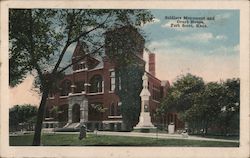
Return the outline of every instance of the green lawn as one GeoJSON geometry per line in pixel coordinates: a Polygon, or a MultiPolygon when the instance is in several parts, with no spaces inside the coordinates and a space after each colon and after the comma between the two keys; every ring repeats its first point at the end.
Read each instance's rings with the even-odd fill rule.
{"type": "MultiPolygon", "coordinates": [[[[43,134],[42,139],[42,144],[45,146],[169,146],[174,147],[178,146],[187,147],[238,147],[240,143],[226,142],[206,141],[192,140],[188,140],[168,139],[145,138],[139,137],[135,137],[113,136],[107,136],[101,135],[97,136],[92,134],[88,134],[86,139],[80,140],[78,139],[78,135],[74,134],[43,134]]],[[[29,134],[28,135],[16,136],[10,136],[10,145],[13,146],[30,146],[32,142],[33,136],[34,135],[29,134]]]]}

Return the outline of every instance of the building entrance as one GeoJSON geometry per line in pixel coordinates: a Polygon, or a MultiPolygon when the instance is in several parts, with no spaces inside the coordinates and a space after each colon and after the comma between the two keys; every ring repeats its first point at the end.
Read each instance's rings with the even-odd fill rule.
{"type": "Polygon", "coordinates": [[[80,122],[80,105],[78,104],[74,104],[72,110],[72,123],[80,122]]]}

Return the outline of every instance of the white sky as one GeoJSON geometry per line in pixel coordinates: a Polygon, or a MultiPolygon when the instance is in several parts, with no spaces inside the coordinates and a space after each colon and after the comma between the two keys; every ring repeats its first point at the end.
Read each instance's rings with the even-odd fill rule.
{"type": "Polygon", "coordinates": [[[32,75],[28,75],[26,79],[21,84],[14,88],[10,88],[10,94],[9,98],[12,98],[9,101],[11,106],[17,105],[17,104],[21,105],[24,104],[28,104],[37,105],[38,106],[40,102],[40,98],[39,94],[38,94],[33,90],[32,90],[34,78],[32,75]]]}

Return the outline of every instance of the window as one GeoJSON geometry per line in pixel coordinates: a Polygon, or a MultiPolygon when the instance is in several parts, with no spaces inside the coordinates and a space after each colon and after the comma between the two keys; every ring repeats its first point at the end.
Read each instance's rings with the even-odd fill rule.
{"type": "Polygon", "coordinates": [[[122,89],[121,84],[121,77],[119,75],[118,80],[119,91],[120,90],[122,89]]]}
{"type": "Polygon", "coordinates": [[[123,103],[119,102],[117,108],[117,116],[121,116],[121,104],[123,103]]]}
{"type": "Polygon", "coordinates": [[[114,116],[115,114],[115,106],[113,102],[110,106],[110,116],[114,116]]]}
{"type": "Polygon", "coordinates": [[[114,91],[115,89],[115,71],[110,71],[110,91],[114,91]]]}
{"type": "Polygon", "coordinates": [[[85,62],[81,62],[79,65],[79,70],[85,69],[86,67],[86,63],[85,62]]]}
{"type": "Polygon", "coordinates": [[[153,92],[152,96],[153,100],[158,101],[160,101],[160,91],[159,87],[158,87],[154,85],[153,86],[153,92]]]}
{"type": "Polygon", "coordinates": [[[87,66],[85,61],[83,61],[74,65],[74,71],[79,71],[88,69],[87,68],[87,66]]]}
{"type": "Polygon", "coordinates": [[[109,109],[109,116],[121,116],[121,104],[123,103],[119,102],[116,104],[114,103],[110,104],[109,109]]]}
{"type": "Polygon", "coordinates": [[[75,91],[76,93],[80,93],[85,90],[84,84],[86,83],[83,81],[78,81],[80,82],[76,82],[76,87],[75,91]]]}
{"type": "Polygon", "coordinates": [[[67,96],[71,91],[71,81],[69,80],[64,80],[61,85],[61,96],[67,96]]]}
{"type": "Polygon", "coordinates": [[[92,77],[90,81],[90,93],[96,93],[103,92],[104,88],[103,90],[104,86],[104,83],[101,75],[96,75],[92,77]]]}

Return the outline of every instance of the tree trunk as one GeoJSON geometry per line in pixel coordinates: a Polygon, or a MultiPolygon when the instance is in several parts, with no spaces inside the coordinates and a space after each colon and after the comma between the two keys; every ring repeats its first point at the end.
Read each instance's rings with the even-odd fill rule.
{"type": "Polygon", "coordinates": [[[49,89],[48,88],[44,88],[44,90],[42,94],[42,97],[38,111],[36,124],[35,129],[34,137],[33,140],[33,144],[31,145],[35,146],[39,146],[41,142],[41,132],[44,116],[46,107],[46,103],[49,92],[49,89]]]}

